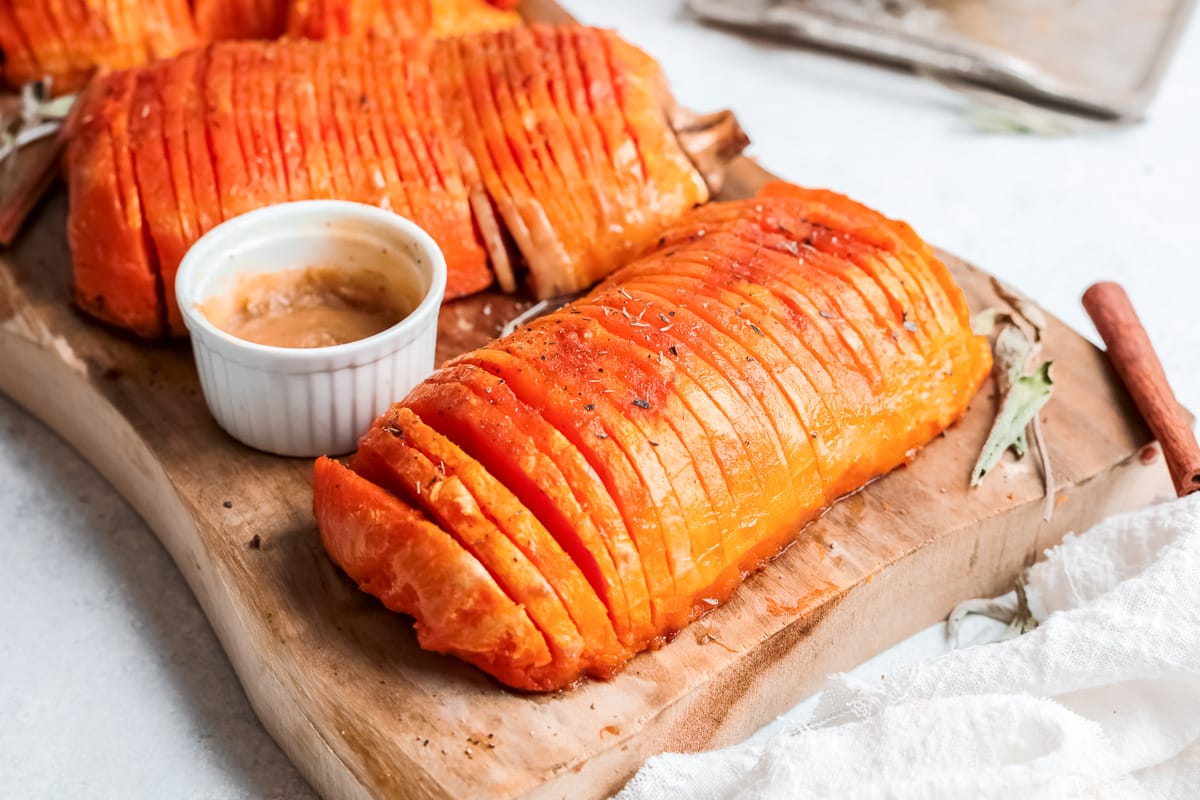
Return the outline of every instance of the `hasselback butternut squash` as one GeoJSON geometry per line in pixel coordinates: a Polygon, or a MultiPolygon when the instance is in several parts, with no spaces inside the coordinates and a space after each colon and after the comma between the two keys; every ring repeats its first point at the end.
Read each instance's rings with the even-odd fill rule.
{"type": "Polygon", "coordinates": [[[484,0],[192,0],[116,0],[72,3],[70,8],[59,0],[2,0],[0,6],[0,82],[15,88],[27,82],[49,78],[55,94],[78,90],[96,69],[124,69],[172,56],[206,42],[229,40],[269,40],[285,36],[316,39],[376,36],[384,38],[457,35],[502,29],[521,24],[520,16],[504,3],[492,4],[484,0]]]}
{"type": "MultiPolygon", "coordinates": [[[[435,630],[423,602],[398,600],[394,586],[417,580],[428,565],[372,557],[392,530],[362,505],[406,509],[397,531],[409,531],[412,517],[458,541],[479,543],[503,535],[517,551],[552,555],[522,560],[518,568],[538,570],[575,627],[545,610],[549,596],[539,583],[513,580],[514,565],[473,550],[471,554],[543,638],[549,660],[531,666],[501,648],[474,650],[468,659],[510,687],[539,691],[560,689],[583,676],[607,677],[635,652],[660,645],[690,621],[726,599],[743,577],[776,554],[834,500],[913,458],[918,449],[959,419],[992,365],[987,341],[972,333],[964,298],[942,263],[908,227],[833,193],[774,183],[753,200],[712,204],[689,212],[663,230],[656,243],[581,299],[483,348],[454,359],[383,416],[363,439],[352,464],[359,476],[385,489],[384,496],[345,498],[329,483],[348,474],[322,459],[315,475],[314,508],[329,553],[350,577],[393,609],[415,615],[426,648],[459,654],[462,631],[435,630]],[[470,475],[471,500],[458,509],[484,508],[485,535],[478,520],[448,516],[410,482],[398,485],[395,472],[415,473],[406,450],[423,452],[425,479],[470,475]],[[517,531],[516,518],[538,523],[517,531]],[[445,455],[441,473],[429,467],[445,455]]],[[[504,604],[495,625],[517,626],[504,604]]]]}
{"type": "Polygon", "coordinates": [[[665,116],[663,79],[654,62],[610,33],[566,25],[442,38],[217,43],[143,68],[103,75],[80,101],[82,115],[101,122],[83,126],[70,143],[71,237],[81,307],[101,319],[147,336],[184,333],[172,290],[178,265],[191,243],[218,223],[262,206],[292,200],[335,198],[373,204],[410,218],[429,232],[447,255],[449,300],[486,288],[496,275],[508,292],[518,288],[514,265],[524,262],[533,293],[545,297],[586,289],[655,240],[661,227],[708,198],[708,188],[675,139],[665,116]],[[114,247],[148,265],[157,294],[118,298],[128,284],[129,261],[115,261],[106,276],[107,252],[114,247]],[[106,169],[114,149],[133,164],[132,199],[119,195],[106,169]],[[98,236],[88,232],[100,217],[127,221],[98,236]],[[114,86],[133,86],[129,103],[109,102],[114,86]],[[135,204],[144,214],[116,213],[135,204]]]}
{"type": "Polygon", "coordinates": [[[69,11],[63,3],[46,0],[4,0],[0,5],[0,51],[5,56],[0,72],[3,83],[15,88],[34,80],[50,79],[50,90],[57,94],[78,90],[97,68],[124,69],[177,54],[202,42],[194,22],[188,0],[155,0],[148,2],[133,0],[113,0],[103,3],[75,3],[69,11]]]}

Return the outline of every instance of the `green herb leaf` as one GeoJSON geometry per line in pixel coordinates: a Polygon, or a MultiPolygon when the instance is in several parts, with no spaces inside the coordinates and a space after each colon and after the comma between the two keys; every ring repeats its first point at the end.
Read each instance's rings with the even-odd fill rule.
{"type": "MultiPolygon", "coordinates": [[[[978,486],[984,477],[1000,460],[1006,449],[1019,445],[1025,449],[1025,430],[1049,399],[1052,391],[1051,362],[1046,360],[1030,375],[1021,375],[1011,382],[1009,390],[1005,395],[988,438],[972,473],[971,486],[978,486]]],[[[997,350],[1001,343],[997,340],[997,350]]]]}

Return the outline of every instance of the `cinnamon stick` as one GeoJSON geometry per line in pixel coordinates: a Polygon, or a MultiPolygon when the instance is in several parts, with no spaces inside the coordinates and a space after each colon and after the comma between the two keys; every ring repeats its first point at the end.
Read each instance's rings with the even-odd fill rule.
{"type": "Polygon", "coordinates": [[[1106,345],[1109,359],[1161,447],[1177,492],[1180,497],[1200,490],[1200,446],[1187,416],[1169,385],[1164,369],[1128,296],[1120,285],[1110,282],[1101,282],[1090,287],[1083,295],[1083,304],[1106,345]]]}

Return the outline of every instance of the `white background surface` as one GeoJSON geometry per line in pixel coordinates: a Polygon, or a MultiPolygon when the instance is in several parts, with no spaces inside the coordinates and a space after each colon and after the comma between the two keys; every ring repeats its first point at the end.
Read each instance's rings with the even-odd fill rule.
{"type": "MultiPolygon", "coordinates": [[[[1123,281],[1140,308],[1183,403],[1200,410],[1200,198],[1200,25],[1193,21],[1146,124],[1129,129],[1055,139],[977,134],[961,119],[961,98],[910,76],[705,29],[679,13],[677,0],[567,2],[587,21],[614,26],[662,60],[681,102],[698,109],[733,108],[755,140],[752,152],[777,173],[797,182],[834,188],[912,223],[924,237],[997,274],[1077,328],[1093,335],[1077,299],[1089,282],[1108,277],[1123,281]]],[[[5,400],[0,400],[0,797],[307,798],[312,793],[255,720],[231,669],[181,577],[144,524],[98,476],[52,434],[5,400]]],[[[944,646],[933,629],[863,669],[870,674],[944,646]]]]}

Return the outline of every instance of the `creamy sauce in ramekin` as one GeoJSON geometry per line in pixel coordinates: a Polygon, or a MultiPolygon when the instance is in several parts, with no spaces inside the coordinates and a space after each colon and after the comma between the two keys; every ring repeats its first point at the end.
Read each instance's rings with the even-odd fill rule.
{"type": "Polygon", "coordinates": [[[210,297],[198,309],[213,325],[238,338],[262,345],[290,348],[314,348],[344,344],[373,336],[397,324],[409,315],[415,305],[412,298],[403,296],[382,274],[369,270],[345,270],[328,267],[310,267],[284,271],[240,274],[231,290],[210,297]]]}

